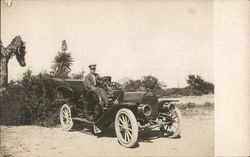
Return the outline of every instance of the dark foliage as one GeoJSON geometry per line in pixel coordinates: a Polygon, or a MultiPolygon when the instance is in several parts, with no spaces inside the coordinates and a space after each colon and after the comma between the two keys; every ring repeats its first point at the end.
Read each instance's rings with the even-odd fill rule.
{"type": "Polygon", "coordinates": [[[160,85],[157,78],[149,75],[150,76],[146,76],[141,80],[130,80],[127,82],[126,82],[124,86],[125,90],[130,91],[140,91],[145,87],[146,89],[150,89],[155,91],[156,95],[161,96],[177,97],[180,96],[199,96],[203,94],[215,93],[214,92],[214,85],[211,83],[204,80],[198,75],[189,75],[187,80],[188,86],[183,88],[173,88],[163,89],[160,85]]]}
{"type": "Polygon", "coordinates": [[[130,80],[126,82],[124,86],[124,89],[127,91],[137,91],[141,89],[142,85],[142,84],[141,80],[130,80]]]}
{"type": "Polygon", "coordinates": [[[71,53],[67,52],[68,47],[67,46],[66,40],[63,40],[62,42],[61,49],[61,50],[62,51],[58,52],[57,56],[55,56],[52,67],[53,73],[54,71],[54,75],[55,77],[64,78],[69,78],[68,74],[70,73],[71,69],[70,67],[73,63],[73,59],[71,55],[71,53]]]}
{"type": "Polygon", "coordinates": [[[156,77],[149,75],[148,76],[144,76],[142,80],[130,80],[125,83],[124,88],[125,90],[130,91],[147,90],[156,90],[161,88],[159,84],[158,79],[156,77]]]}
{"type": "Polygon", "coordinates": [[[11,81],[8,86],[7,90],[1,95],[1,124],[10,125],[27,125],[31,124],[36,125],[49,126],[54,125],[58,123],[59,119],[58,115],[59,107],[55,102],[55,91],[56,85],[52,79],[52,75],[47,73],[41,73],[37,75],[32,75],[32,72],[29,70],[23,74],[22,80],[18,81],[11,81]]]}
{"type": "Polygon", "coordinates": [[[201,91],[195,89],[191,89],[186,87],[187,88],[172,88],[166,89],[164,95],[167,96],[175,97],[182,96],[199,96],[203,94],[201,91]]]}
{"type": "Polygon", "coordinates": [[[144,76],[142,80],[142,86],[146,88],[147,89],[156,90],[154,89],[160,88],[158,81],[159,80],[155,77],[148,75],[150,76],[144,76]]]}
{"type": "Polygon", "coordinates": [[[214,92],[214,85],[211,83],[204,80],[201,76],[197,75],[189,75],[187,80],[188,88],[189,88],[193,90],[197,90],[201,92],[203,94],[215,93],[214,92]]]}
{"type": "Polygon", "coordinates": [[[86,72],[83,71],[79,73],[73,73],[70,77],[74,79],[83,79],[84,77],[84,73],[86,72]]]}
{"type": "Polygon", "coordinates": [[[71,70],[70,67],[73,63],[73,59],[71,55],[71,53],[63,52],[58,52],[58,54],[59,55],[55,56],[53,63],[52,68],[54,72],[55,77],[66,78],[70,77],[68,75],[71,70]]]}

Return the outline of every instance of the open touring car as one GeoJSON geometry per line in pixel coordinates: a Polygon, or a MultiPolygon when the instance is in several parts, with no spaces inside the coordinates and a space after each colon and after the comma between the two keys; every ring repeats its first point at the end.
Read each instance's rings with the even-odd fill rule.
{"type": "Polygon", "coordinates": [[[175,106],[174,101],[166,100],[159,101],[155,93],[150,91],[142,92],[127,92],[116,87],[116,83],[111,82],[111,77],[106,76],[100,82],[100,86],[106,90],[111,107],[107,108],[103,107],[95,94],[85,89],[83,80],[71,79],[65,79],[53,78],[58,84],[57,88],[58,94],[57,102],[61,104],[60,115],[60,120],[62,128],[67,131],[72,130],[75,126],[77,121],[90,123],[93,127],[93,132],[97,134],[104,130],[113,123],[115,127],[116,135],[120,144],[126,147],[133,147],[137,141],[139,131],[145,129],[152,129],[159,128],[164,135],[172,138],[180,135],[182,126],[182,117],[179,109],[175,106]]]}

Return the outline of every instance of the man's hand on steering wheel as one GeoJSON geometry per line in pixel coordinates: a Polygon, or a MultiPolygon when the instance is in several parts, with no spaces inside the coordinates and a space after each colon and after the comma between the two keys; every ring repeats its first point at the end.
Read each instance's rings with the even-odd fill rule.
{"type": "Polygon", "coordinates": [[[104,77],[99,80],[97,80],[98,84],[99,87],[104,89],[107,90],[108,90],[109,87],[111,82],[111,77],[110,76],[106,76],[104,77]]]}

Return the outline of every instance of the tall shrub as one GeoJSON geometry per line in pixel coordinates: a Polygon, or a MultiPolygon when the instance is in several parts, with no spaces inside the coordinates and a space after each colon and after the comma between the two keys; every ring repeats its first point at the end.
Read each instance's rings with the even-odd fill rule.
{"type": "Polygon", "coordinates": [[[9,83],[9,87],[1,98],[1,124],[9,124],[14,125],[31,124],[47,126],[51,125],[55,125],[58,121],[58,114],[59,106],[55,103],[55,99],[56,91],[55,92],[56,84],[52,79],[52,75],[47,73],[48,72],[40,73],[37,75],[32,75],[32,72],[29,70],[23,74],[22,80],[9,83]]]}

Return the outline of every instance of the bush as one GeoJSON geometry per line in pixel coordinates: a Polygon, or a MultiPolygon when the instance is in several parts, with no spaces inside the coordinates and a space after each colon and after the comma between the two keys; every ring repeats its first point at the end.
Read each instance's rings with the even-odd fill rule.
{"type": "Polygon", "coordinates": [[[12,81],[9,84],[7,89],[1,96],[1,124],[10,125],[30,125],[28,124],[47,126],[55,125],[59,120],[58,114],[59,108],[55,102],[55,92],[56,84],[52,79],[52,75],[45,72],[37,75],[32,75],[32,72],[29,70],[23,74],[22,80],[16,82],[12,81]]]}
{"type": "Polygon", "coordinates": [[[189,103],[181,104],[179,108],[182,109],[194,109],[196,107],[195,103],[189,102],[187,102],[189,103]]]}
{"type": "Polygon", "coordinates": [[[203,92],[196,89],[192,89],[185,87],[187,88],[174,88],[166,89],[164,95],[167,96],[175,97],[184,96],[199,96],[203,94],[203,92]]]}
{"type": "Polygon", "coordinates": [[[205,107],[210,107],[214,108],[214,103],[206,101],[203,105],[205,107]]]}
{"type": "Polygon", "coordinates": [[[124,89],[127,91],[136,91],[140,90],[141,86],[142,88],[142,84],[141,80],[130,80],[126,82],[124,86],[124,89]]]}

